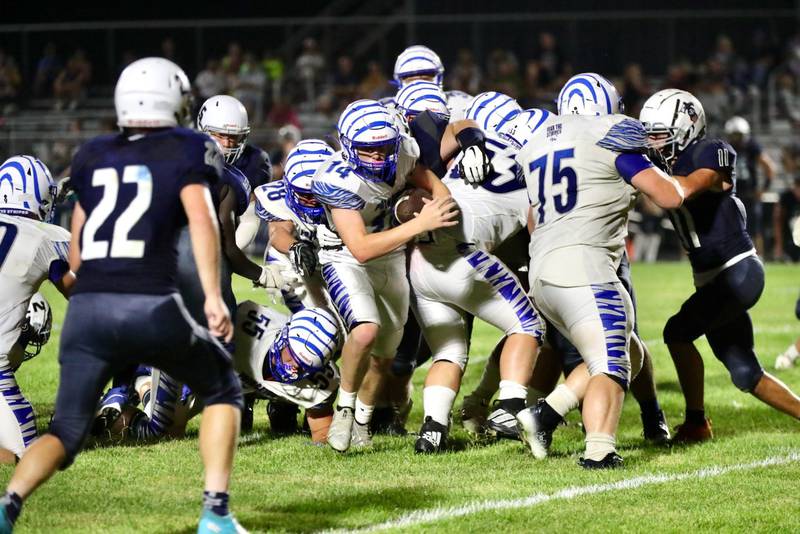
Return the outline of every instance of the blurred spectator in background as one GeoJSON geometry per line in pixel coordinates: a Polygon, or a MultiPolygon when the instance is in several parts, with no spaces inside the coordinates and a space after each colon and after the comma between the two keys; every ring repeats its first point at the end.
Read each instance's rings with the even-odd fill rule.
{"type": "Polygon", "coordinates": [[[637,210],[641,216],[641,220],[639,224],[639,231],[634,234],[633,242],[634,246],[634,253],[633,257],[634,261],[642,261],[648,263],[657,262],[659,249],[663,235],[662,221],[664,217],[664,211],[655,204],[645,195],[639,195],[637,210]]]}
{"type": "Polygon", "coordinates": [[[16,109],[18,102],[19,92],[22,82],[20,72],[13,57],[7,54],[4,50],[0,49],[0,112],[7,114],[12,112],[16,109]]]}
{"type": "Polygon", "coordinates": [[[179,65],[183,64],[181,60],[177,55],[175,42],[171,37],[167,37],[163,39],[160,46],[161,50],[161,57],[165,58],[179,65]]]}
{"type": "Polygon", "coordinates": [[[726,117],[730,117],[732,113],[732,106],[726,78],[726,71],[720,62],[712,58],[706,62],[700,74],[700,84],[694,94],[702,103],[705,113],[707,122],[711,131],[719,131],[726,117]]]}
{"type": "Polygon", "coordinates": [[[355,74],[353,61],[351,57],[347,55],[342,55],[337,59],[336,68],[331,79],[332,89],[332,94],[337,107],[343,108],[355,99],[358,80],[355,74]]]}
{"type": "Polygon", "coordinates": [[[242,102],[248,113],[249,120],[251,124],[260,124],[264,119],[264,99],[267,78],[265,73],[261,66],[257,61],[253,53],[248,52],[244,54],[242,63],[234,86],[229,88],[233,96],[242,102]]]}
{"type": "Polygon", "coordinates": [[[390,87],[387,78],[384,74],[380,64],[376,61],[369,61],[367,65],[367,73],[361,81],[358,87],[357,92],[358,98],[367,98],[377,100],[386,96],[391,96],[393,92],[390,87]]]}
{"type": "Polygon", "coordinates": [[[299,80],[304,84],[306,101],[311,103],[315,100],[318,88],[325,76],[325,72],[326,64],[324,55],[319,50],[316,40],[309,37],[303,40],[302,51],[296,60],[295,65],[295,73],[299,80]]]}
{"type": "Polygon", "coordinates": [[[446,70],[450,73],[446,88],[449,90],[459,90],[472,95],[479,93],[481,89],[482,75],[480,68],[477,63],[471,50],[462,47],[458,52],[456,64],[446,70]]]}
{"type": "Polygon", "coordinates": [[[663,88],[673,88],[690,91],[694,89],[694,76],[691,64],[686,60],[682,60],[677,63],[668,66],[666,78],[663,84],[663,88]]]}
{"type": "Polygon", "coordinates": [[[795,220],[800,214],[800,176],[795,176],[792,187],[780,195],[780,199],[773,212],[773,226],[775,239],[774,248],[774,259],[777,261],[796,261],[800,260],[800,249],[792,241],[792,228],[795,220]]]}
{"type": "Polygon", "coordinates": [[[293,106],[286,98],[283,97],[275,100],[267,116],[267,123],[272,127],[276,128],[282,125],[290,124],[299,129],[302,127],[297,113],[293,106]]]}
{"type": "Polygon", "coordinates": [[[516,99],[521,95],[522,80],[519,74],[519,63],[515,55],[510,51],[504,51],[500,58],[495,75],[493,86],[494,90],[510,96],[516,99]]]}
{"type": "Polygon", "coordinates": [[[46,98],[52,95],[54,81],[58,75],[62,68],[62,63],[56,52],[56,45],[52,42],[48,42],[44,48],[43,55],[37,63],[34,84],[34,95],[39,98],[46,98]]]}
{"type": "Polygon", "coordinates": [[[278,139],[279,147],[270,153],[270,160],[272,163],[273,177],[273,181],[281,180],[285,169],[286,156],[297,144],[302,138],[301,130],[293,124],[287,124],[278,129],[278,139]]]}
{"type": "Polygon", "coordinates": [[[783,72],[778,75],[777,80],[777,104],[779,116],[791,122],[795,128],[800,128],[800,96],[798,96],[798,92],[796,84],[796,79],[790,72],[783,72]]]}
{"type": "Polygon", "coordinates": [[[243,54],[241,46],[238,42],[231,42],[228,46],[227,55],[222,58],[221,67],[225,75],[237,75],[243,59],[243,54]]]}
{"type": "Polygon", "coordinates": [[[747,120],[742,117],[734,116],[725,123],[724,130],[726,139],[737,153],[736,162],[736,195],[742,202],[746,211],[747,231],[753,239],[758,253],[763,256],[764,252],[763,217],[763,211],[761,199],[763,192],[769,189],[776,174],[776,164],[751,133],[751,129],[747,120]]]}
{"type": "Polygon", "coordinates": [[[557,42],[554,35],[548,32],[544,32],[539,35],[538,49],[536,55],[540,70],[540,80],[543,86],[552,89],[558,82],[559,77],[562,73],[564,65],[562,53],[558,50],[557,42]]]}
{"type": "Polygon", "coordinates": [[[116,78],[118,78],[122,71],[129,65],[140,58],[133,50],[128,49],[123,52],[121,61],[118,66],[116,74],[116,78]]]}
{"type": "Polygon", "coordinates": [[[640,65],[636,63],[631,63],[626,66],[623,78],[622,99],[625,109],[625,114],[634,117],[638,117],[641,105],[653,92],[651,88],[644,78],[640,65]]]}
{"type": "Polygon", "coordinates": [[[54,82],[54,95],[57,100],[55,106],[56,110],[62,110],[66,104],[70,110],[74,110],[78,105],[80,100],[86,96],[87,87],[91,79],[92,71],[92,66],[82,49],[77,49],[70,57],[64,69],[62,69],[54,82]]]}
{"type": "Polygon", "coordinates": [[[272,50],[265,50],[262,55],[261,64],[262,68],[267,75],[268,87],[271,99],[277,99],[281,97],[282,89],[282,84],[285,74],[285,69],[283,60],[272,50]]]}
{"type": "Polygon", "coordinates": [[[204,101],[213,96],[224,93],[226,89],[226,79],[218,60],[214,59],[209,59],[206,63],[205,67],[196,77],[194,83],[194,87],[198,94],[199,100],[204,101]]]}

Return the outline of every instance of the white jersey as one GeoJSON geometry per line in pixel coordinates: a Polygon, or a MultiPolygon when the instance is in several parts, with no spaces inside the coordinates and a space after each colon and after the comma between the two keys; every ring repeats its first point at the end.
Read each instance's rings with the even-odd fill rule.
{"type": "Polygon", "coordinates": [[[45,279],[59,281],[69,269],[68,262],[70,235],[68,231],[58,226],[23,217],[0,214],[0,369],[8,364],[7,357],[19,337],[30,299],[45,279]]]}
{"type": "Polygon", "coordinates": [[[620,174],[616,166],[618,156],[624,152],[643,151],[647,146],[647,136],[640,122],[622,115],[613,115],[598,117],[568,115],[555,117],[531,135],[517,158],[523,168],[535,225],[530,246],[531,267],[530,273],[531,287],[538,278],[556,286],[573,287],[618,281],[617,270],[624,248],[629,210],[634,206],[636,190],[620,174]]]}
{"type": "Polygon", "coordinates": [[[258,186],[254,191],[256,199],[256,214],[266,222],[291,221],[294,225],[299,239],[306,241],[313,241],[315,234],[315,225],[301,218],[286,202],[287,191],[285,181],[283,179],[258,186]]]}
{"type": "Polygon", "coordinates": [[[290,384],[264,379],[263,370],[266,357],[273,344],[290,318],[274,310],[250,301],[245,301],[238,306],[236,315],[234,368],[241,375],[244,388],[247,392],[254,391],[267,398],[278,398],[286,400],[303,408],[309,408],[333,402],[339,383],[339,372],[336,364],[330,361],[325,369],[307,378],[290,384]]]}
{"type": "MultiPolygon", "coordinates": [[[[391,220],[393,203],[399,193],[404,190],[408,176],[412,173],[419,156],[419,148],[415,140],[405,135],[401,135],[395,178],[392,184],[366,180],[358,176],[343,158],[341,151],[335,153],[319,168],[313,177],[312,190],[319,201],[324,204],[329,228],[336,230],[331,214],[331,208],[339,208],[357,210],[361,215],[368,233],[378,232],[389,227],[391,220]]],[[[359,263],[345,247],[340,250],[320,250],[320,263],[324,265],[335,262],[359,263]]],[[[394,253],[402,252],[406,246],[401,246],[394,253]]]]}
{"type": "Polygon", "coordinates": [[[460,219],[458,226],[442,229],[436,232],[436,241],[444,243],[448,238],[460,243],[473,243],[477,248],[490,252],[503,242],[526,226],[529,203],[520,168],[514,159],[517,150],[496,139],[487,136],[486,148],[492,164],[493,171],[480,186],[475,187],[460,179],[457,162],[464,153],[460,153],[443,180],[459,207],[460,219]]]}
{"type": "Polygon", "coordinates": [[[447,107],[450,112],[450,124],[466,118],[466,112],[473,99],[472,95],[457,90],[445,91],[447,98],[447,107]]]}

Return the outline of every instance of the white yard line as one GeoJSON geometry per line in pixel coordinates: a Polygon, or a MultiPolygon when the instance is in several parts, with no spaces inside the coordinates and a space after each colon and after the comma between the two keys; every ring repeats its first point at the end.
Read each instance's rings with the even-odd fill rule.
{"type": "Polygon", "coordinates": [[[747,471],[764,467],[783,465],[800,461],[800,452],[793,452],[783,456],[774,456],[760,461],[722,466],[713,466],[695,471],[672,474],[655,474],[625,479],[615,482],[572,487],[547,494],[540,493],[519,499],[474,501],[461,506],[441,507],[424,510],[417,510],[385,522],[367,526],[354,530],[334,530],[322,531],[329,534],[348,532],[376,532],[396,528],[414,527],[418,525],[472,515],[476,513],[526,508],[557,500],[570,500],[583,496],[615,491],[621,491],[635,489],[645,486],[690,480],[696,480],[717,477],[734,472],[747,471]]]}

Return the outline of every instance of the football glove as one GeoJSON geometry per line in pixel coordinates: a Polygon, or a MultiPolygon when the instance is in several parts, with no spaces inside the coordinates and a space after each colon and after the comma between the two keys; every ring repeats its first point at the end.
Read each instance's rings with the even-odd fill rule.
{"type": "Polygon", "coordinates": [[[280,289],[284,287],[286,283],[282,274],[281,269],[278,265],[272,264],[267,264],[262,267],[262,271],[257,281],[253,282],[254,286],[259,287],[263,287],[269,289],[280,289]]]}
{"type": "Polygon", "coordinates": [[[464,149],[458,165],[459,172],[462,178],[468,183],[475,186],[479,184],[488,176],[491,171],[491,163],[488,157],[479,145],[473,145],[464,149]]]}
{"type": "Polygon", "coordinates": [[[321,224],[316,226],[316,236],[319,246],[323,249],[340,249],[343,247],[343,243],[336,232],[328,228],[325,225],[321,224]]]}
{"type": "Polygon", "coordinates": [[[288,256],[293,268],[299,274],[305,278],[312,276],[315,271],[317,263],[317,258],[312,244],[305,241],[297,241],[289,247],[288,256]]]}

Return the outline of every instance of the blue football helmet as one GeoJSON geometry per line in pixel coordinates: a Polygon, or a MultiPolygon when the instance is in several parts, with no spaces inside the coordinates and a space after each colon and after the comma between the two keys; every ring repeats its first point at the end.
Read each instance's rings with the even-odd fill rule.
{"type": "Polygon", "coordinates": [[[434,51],[427,47],[422,45],[414,45],[407,48],[399,54],[394,67],[394,82],[400,87],[409,82],[405,82],[406,79],[419,76],[430,77],[432,82],[441,87],[443,86],[444,67],[440,58],[434,51]]]}
{"type": "Polygon", "coordinates": [[[294,314],[283,328],[267,354],[270,373],[274,379],[283,383],[292,383],[312,375],[324,369],[339,346],[339,334],[337,322],[330,312],[322,308],[306,308],[294,314]],[[284,349],[288,349],[290,362],[284,361],[282,354],[284,349]]]}
{"type": "Polygon", "coordinates": [[[49,170],[43,162],[33,156],[21,155],[10,157],[0,167],[0,213],[16,215],[32,215],[42,221],[50,222],[53,214],[53,209],[57,191],[57,186],[53,179],[49,170]]]}
{"type": "Polygon", "coordinates": [[[479,127],[486,132],[496,131],[523,110],[516,100],[509,96],[498,92],[489,91],[476,95],[472,101],[466,112],[466,119],[470,119],[476,121],[479,127]]]}
{"type": "Polygon", "coordinates": [[[312,177],[318,169],[334,152],[328,144],[318,139],[307,139],[298,143],[287,155],[284,173],[284,180],[287,190],[286,201],[291,210],[308,223],[313,224],[319,224],[324,214],[324,208],[315,198],[312,192],[312,177]]]}
{"type": "Polygon", "coordinates": [[[596,116],[623,113],[624,107],[622,100],[613,84],[601,75],[593,73],[582,73],[574,76],[567,81],[561,90],[557,101],[558,115],[572,114],[596,116]]]}
{"type": "Polygon", "coordinates": [[[362,99],[352,103],[341,113],[337,128],[344,158],[352,169],[362,178],[376,182],[392,182],[396,168],[400,141],[400,135],[393,115],[385,106],[374,100],[362,99]],[[380,152],[382,159],[364,159],[358,151],[367,151],[380,152]]]}
{"type": "Polygon", "coordinates": [[[447,104],[447,97],[440,86],[432,82],[418,80],[402,86],[398,91],[394,99],[397,107],[407,119],[411,119],[420,113],[427,111],[431,111],[449,119],[450,113],[447,104]]]}
{"type": "Polygon", "coordinates": [[[522,111],[513,118],[501,126],[498,130],[498,134],[500,138],[510,143],[518,149],[522,148],[528,141],[531,135],[535,132],[553,115],[548,111],[536,108],[530,108],[522,111]]]}

